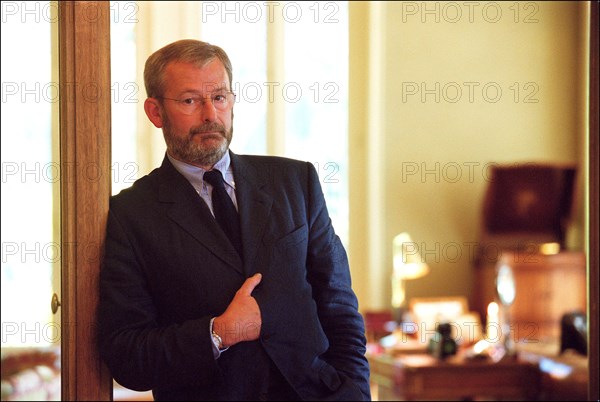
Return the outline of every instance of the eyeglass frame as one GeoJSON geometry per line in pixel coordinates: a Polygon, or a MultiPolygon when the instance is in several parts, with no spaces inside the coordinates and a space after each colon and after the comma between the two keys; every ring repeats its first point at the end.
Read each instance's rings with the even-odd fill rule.
{"type": "MultiPolygon", "coordinates": [[[[221,111],[226,111],[233,107],[237,95],[232,91],[228,90],[226,91],[222,91],[215,94],[210,94],[210,102],[215,109],[221,111]],[[214,96],[222,95],[225,94],[227,103],[227,107],[222,109],[216,106],[213,97],[214,96]],[[227,95],[231,95],[229,94],[233,95],[233,100],[230,102],[227,99],[227,95]],[[228,105],[230,104],[231,102],[231,106],[228,105]]],[[[196,102],[192,104],[184,104],[183,102],[189,100],[193,101],[197,99],[199,104],[198,108],[201,106],[203,107],[207,101],[206,100],[207,95],[203,96],[190,96],[183,99],[179,99],[166,97],[162,96],[156,96],[155,99],[162,99],[171,100],[176,102],[180,105],[180,109],[183,114],[191,115],[200,109],[195,109],[188,113],[183,110],[182,107],[189,106],[195,106],[196,102]]]]}

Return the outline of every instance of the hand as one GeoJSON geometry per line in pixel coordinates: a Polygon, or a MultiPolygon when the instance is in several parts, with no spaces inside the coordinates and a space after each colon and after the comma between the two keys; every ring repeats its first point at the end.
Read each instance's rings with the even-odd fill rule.
{"type": "Polygon", "coordinates": [[[258,273],[247,279],[237,292],[225,311],[222,315],[215,318],[213,325],[213,331],[217,333],[221,338],[223,343],[223,347],[230,347],[237,343],[244,341],[251,341],[259,338],[262,323],[260,310],[256,301],[251,295],[257,285],[261,282],[262,274],[258,273]]]}

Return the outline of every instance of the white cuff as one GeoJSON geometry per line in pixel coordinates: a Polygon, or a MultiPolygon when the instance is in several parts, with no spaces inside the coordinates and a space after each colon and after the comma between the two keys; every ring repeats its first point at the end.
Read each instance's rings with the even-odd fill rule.
{"type": "Polygon", "coordinates": [[[213,331],[213,327],[214,321],[216,317],[212,317],[210,321],[209,330],[213,346],[213,350],[214,358],[216,359],[220,357],[221,352],[222,352],[228,349],[229,348],[222,348],[222,341],[220,336],[213,331]]]}

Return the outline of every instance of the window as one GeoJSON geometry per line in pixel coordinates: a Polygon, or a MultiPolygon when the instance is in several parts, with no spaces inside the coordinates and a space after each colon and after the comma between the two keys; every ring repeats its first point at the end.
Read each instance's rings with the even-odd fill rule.
{"type": "Polygon", "coordinates": [[[59,191],[61,168],[58,158],[57,124],[59,93],[58,81],[53,75],[53,27],[56,23],[56,4],[47,1],[31,3],[2,2],[2,68],[2,104],[1,113],[2,149],[1,218],[2,254],[1,283],[2,347],[25,346],[48,346],[60,340],[60,324],[53,321],[50,305],[53,292],[60,289],[60,264],[61,250],[59,234],[59,191]],[[53,268],[57,274],[53,277],[53,268]]]}
{"type": "Polygon", "coordinates": [[[145,92],[136,81],[136,50],[135,23],[137,19],[137,5],[132,2],[111,2],[110,11],[111,33],[111,117],[112,121],[111,134],[111,171],[112,177],[111,186],[112,194],[117,194],[123,189],[131,186],[139,176],[139,165],[136,160],[137,145],[137,125],[136,114],[139,108],[143,108],[143,103],[145,92]]]}
{"type": "MultiPolygon", "coordinates": [[[[228,53],[233,65],[233,91],[237,94],[231,150],[240,154],[273,154],[291,157],[312,162],[318,171],[330,214],[336,231],[346,246],[348,237],[348,160],[347,156],[348,120],[348,7],[346,2],[237,2],[201,2],[197,20],[190,19],[188,14],[192,8],[189,4],[169,3],[169,13],[180,7],[173,15],[179,15],[178,32],[185,37],[200,23],[200,39],[220,46],[228,53]]],[[[129,15],[139,7],[141,17],[136,24],[127,24],[124,18],[119,18],[119,24],[113,24],[113,97],[117,100],[113,104],[113,193],[129,186],[138,175],[149,169],[138,169],[143,163],[136,159],[136,148],[152,149],[152,144],[140,142],[139,138],[150,138],[151,134],[140,133],[145,122],[134,123],[136,114],[145,120],[141,111],[144,95],[141,77],[137,79],[139,87],[135,87],[135,46],[154,51],[168,43],[165,38],[173,38],[173,24],[152,24],[165,14],[164,4],[149,3],[115,2],[110,4],[115,16],[129,15]],[[154,33],[150,35],[140,34],[134,38],[136,30],[154,33]],[[133,91],[137,91],[135,97],[127,98],[133,91]],[[124,7],[131,7],[128,15],[124,7]]]]}
{"type": "Polygon", "coordinates": [[[259,19],[244,17],[243,10],[247,10],[249,2],[213,3],[220,12],[210,15],[210,2],[205,2],[203,6],[205,13],[199,16],[202,24],[201,31],[203,40],[221,47],[227,52],[233,67],[233,77],[232,90],[237,94],[234,121],[234,133],[231,147],[232,151],[239,153],[264,154],[266,150],[266,123],[268,91],[266,60],[267,40],[266,24],[259,19]]]}
{"type": "Polygon", "coordinates": [[[285,155],[312,162],[318,171],[332,221],[335,229],[347,248],[348,226],[348,171],[347,167],[348,109],[348,17],[347,2],[299,2],[295,18],[290,10],[287,17],[290,21],[285,26],[285,83],[281,89],[286,100],[285,119],[285,155]]]}
{"type": "Polygon", "coordinates": [[[312,162],[319,174],[334,226],[342,241],[347,245],[348,231],[347,128],[348,36],[348,15],[347,4],[343,2],[296,2],[274,3],[240,2],[225,3],[205,2],[202,8],[202,39],[223,47],[231,58],[234,70],[234,91],[239,95],[235,111],[233,150],[242,153],[265,153],[270,148],[267,139],[274,137],[284,145],[275,151],[283,155],[312,162]],[[267,120],[281,117],[269,116],[268,103],[282,102],[283,106],[274,112],[283,114],[283,132],[267,134],[267,120]],[[267,24],[280,25],[274,29],[268,29],[267,24]],[[267,67],[267,59],[273,60],[267,67]]]}

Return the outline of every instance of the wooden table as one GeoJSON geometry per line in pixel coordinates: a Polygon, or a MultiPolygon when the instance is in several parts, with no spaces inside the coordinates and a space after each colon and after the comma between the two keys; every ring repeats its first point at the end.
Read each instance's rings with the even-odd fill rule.
{"type": "Polygon", "coordinates": [[[504,359],[496,363],[486,360],[473,361],[457,356],[441,361],[429,355],[421,354],[393,356],[383,354],[368,357],[371,368],[371,381],[374,400],[452,400],[465,400],[478,398],[507,399],[525,399],[534,400],[538,396],[540,387],[540,374],[536,365],[516,358],[504,359]]]}

